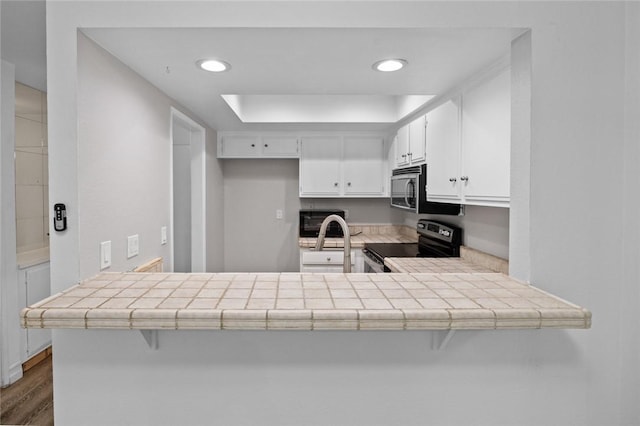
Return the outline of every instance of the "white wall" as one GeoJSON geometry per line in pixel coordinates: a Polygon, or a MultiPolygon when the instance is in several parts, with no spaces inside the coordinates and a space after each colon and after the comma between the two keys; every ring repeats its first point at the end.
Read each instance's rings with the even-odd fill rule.
{"type": "Polygon", "coordinates": [[[170,244],[160,245],[160,228],[166,225],[170,233],[171,146],[170,123],[170,107],[176,103],[80,33],[78,41],[78,122],[79,157],[78,174],[84,177],[80,183],[78,220],[69,219],[69,227],[79,227],[83,236],[80,242],[80,273],[83,278],[99,272],[99,242],[112,240],[112,266],[106,270],[117,271],[129,270],[155,257],[163,257],[166,271],[172,269],[170,244]],[[126,236],[139,234],[140,252],[138,256],[127,259],[126,236]]]}
{"type": "Polygon", "coordinates": [[[79,182],[77,219],[69,219],[69,227],[78,227],[83,236],[79,239],[80,257],[80,275],[84,277],[96,274],[100,271],[99,242],[110,240],[112,245],[112,271],[127,271],[158,256],[163,257],[168,271],[172,268],[169,245],[160,245],[160,227],[170,225],[170,191],[171,185],[170,148],[170,99],[80,33],[78,43],[78,174],[83,177],[79,182]],[[140,255],[127,260],[127,236],[139,234],[140,255]]]}
{"type": "Polygon", "coordinates": [[[15,130],[14,122],[15,100],[15,67],[11,63],[0,60],[0,200],[2,207],[0,211],[0,363],[0,386],[6,386],[22,377],[21,336],[19,327],[18,310],[20,305],[17,278],[16,239],[15,214],[15,191],[14,144],[15,130]]]}
{"type": "Polygon", "coordinates": [[[206,254],[206,270],[213,272],[220,272],[224,270],[224,247],[225,243],[224,234],[224,211],[223,207],[224,199],[224,193],[222,169],[222,161],[218,161],[217,156],[217,133],[211,129],[207,129],[205,136],[206,176],[206,187],[207,191],[206,204],[207,219],[206,236],[207,247],[206,254]]]}
{"type": "MultiPolygon", "coordinates": [[[[331,396],[334,389],[349,389],[342,399],[323,404],[328,410],[314,410],[314,421],[330,423],[332,413],[351,414],[350,396],[356,395],[363,421],[375,424],[380,405],[406,424],[509,424],[616,425],[637,423],[639,413],[637,373],[638,335],[636,309],[638,300],[637,245],[630,234],[637,233],[637,214],[626,216],[638,210],[638,177],[637,142],[637,75],[624,75],[637,69],[638,6],[608,2],[402,2],[224,2],[164,3],[150,15],[147,3],[129,2],[109,3],[49,2],[47,19],[49,88],[51,187],[52,199],[70,199],[72,217],[78,215],[77,188],[88,177],[75,168],[77,142],[76,73],[76,28],[83,26],[277,26],[374,27],[378,26],[519,27],[532,28],[532,109],[531,122],[530,277],[534,284],[593,310],[593,328],[585,331],[462,332],[444,354],[420,353],[421,348],[409,342],[413,334],[388,335],[378,341],[402,351],[376,351],[377,334],[282,334],[236,333],[220,334],[219,344],[204,342],[201,334],[174,334],[158,352],[144,357],[135,348],[142,343],[137,335],[66,330],[54,333],[57,411],[56,421],[63,423],[72,416],[95,422],[96,407],[106,406],[150,422],[165,414],[170,417],[176,383],[184,383],[195,395],[228,396],[231,391],[243,398],[244,406],[261,406],[265,394],[270,396],[275,419],[299,419],[310,403],[298,404],[291,389],[311,390],[315,403],[331,396]],[[255,393],[222,372],[226,388],[210,390],[211,376],[202,377],[202,371],[218,370],[229,365],[232,372],[250,372],[269,387],[255,393]],[[376,370],[377,383],[390,384],[396,398],[422,396],[413,407],[428,407],[425,411],[400,411],[395,399],[379,400],[366,373],[376,370]],[[143,408],[111,391],[122,388],[153,389],[153,405],[148,394],[141,392],[143,408]],[[216,357],[200,356],[197,351],[229,351],[224,364],[216,357]],[[75,386],[76,372],[89,371],[93,380],[75,386]],[[108,361],[99,368],[92,361],[93,345],[100,349],[100,359],[108,361]],[[173,380],[167,387],[158,386],[157,370],[173,380]],[[278,357],[284,345],[296,347],[286,358],[278,357]],[[600,229],[604,219],[610,226],[597,236],[590,229],[600,229]],[[331,355],[347,353],[347,363],[331,355]],[[374,403],[369,403],[360,395],[372,395],[374,403]],[[306,344],[319,352],[304,350],[306,344]],[[323,345],[314,347],[312,338],[323,345]]],[[[87,234],[74,232],[52,240],[52,275],[54,290],[69,287],[79,275],[80,255],[77,248],[87,244],[87,234]]],[[[246,424],[264,422],[263,412],[245,410],[246,424]]],[[[220,415],[229,415],[233,407],[219,405],[220,415]]]]}
{"type": "Polygon", "coordinates": [[[640,3],[630,2],[626,5],[625,86],[625,104],[624,173],[625,188],[628,196],[623,197],[624,232],[623,285],[620,290],[621,308],[621,323],[620,334],[622,338],[621,364],[622,382],[620,391],[621,424],[640,424],[640,411],[637,406],[640,389],[640,338],[640,321],[627,321],[637,314],[640,297],[640,261],[640,203],[637,191],[640,187],[640,175],[638,164],[640,164],[640,100],[640,28],[640,3]]]}

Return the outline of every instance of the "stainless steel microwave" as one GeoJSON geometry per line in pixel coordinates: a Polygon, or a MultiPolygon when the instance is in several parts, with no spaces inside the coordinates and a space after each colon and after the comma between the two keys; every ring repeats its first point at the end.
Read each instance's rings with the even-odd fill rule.
{"type": "Polygon", "coordinates": [[[391,196],[391,206],[420,214],[458,215],[461,210],[459,204],[427,202],[427,175],[426,170],[427,164],[423,165],[403,168],[393,170],[391,178],[390,190],[391,196]]]}

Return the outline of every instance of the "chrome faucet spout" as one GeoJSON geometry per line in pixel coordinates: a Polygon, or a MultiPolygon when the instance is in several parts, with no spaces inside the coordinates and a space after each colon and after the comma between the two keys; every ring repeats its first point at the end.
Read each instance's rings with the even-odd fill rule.
{"type": "Polygon", "coordinates": [[[349,227],[344,219],[337,215],[333,214],[326,217],[322,223],[320,229],[315,248],[316,251],[322,251],[324,243],[327,228],[329,224],[334,221],[338,223],[341,227],[343,232],[344,244],[343,271],[345,273],[351,273],[351,248],[349,227]]]}

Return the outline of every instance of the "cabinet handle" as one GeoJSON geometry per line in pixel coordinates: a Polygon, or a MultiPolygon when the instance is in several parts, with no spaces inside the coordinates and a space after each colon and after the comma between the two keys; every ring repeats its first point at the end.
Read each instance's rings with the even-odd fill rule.
{"type": "Polygon", "coordinates": [[[450,178],[449,177],[449,181],[453,183],[454,183],[458,180],[454,177],[450,178]]]}
{"type": "Polygon", "coordinates": [[[347,185],[348,186],[350,187],[351,186],[351,182],[348,182],[347,185]]]}
{"type": "Polygon", "coordinates": [[[254,146],[255,148],[255,144],[251,144],[252,149],[254,146]]]}
{"type": "Polygon", "coordinates": [[[334,187],[338,187],[338,182],[335,182],[334,185],[334,187]]]}
{"type": "Polygon", "coordinates": [[[268,146],[268,144],[264,144],[264,147],[267,148],[268,146]]]}
{"type": "Polygon", "coordinates": [[[469,178],[468,176],[463,176],[459,178],[461,179],[459,180],[466,182],[470,179],[469,178]]]}
{"type": "Polygon", "coordinates": [[[329,258],[328,256],[326,259],[327,262],[330,262],[331,260],[330,256],[329,258]]]}
{"type": "Polygon", "coordinates": [[[407,156],[408,155],[404,154],[403,153],[402,158],[406,158],[407,156]]]}

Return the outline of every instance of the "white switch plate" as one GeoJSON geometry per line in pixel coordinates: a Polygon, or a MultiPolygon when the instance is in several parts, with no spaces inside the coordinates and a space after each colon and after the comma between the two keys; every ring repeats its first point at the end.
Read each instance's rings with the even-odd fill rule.
{"type": "Polygon", "coordinates": [[[167,228],[168,227],[164,226],[162,227],[161,228],[161,244],[163,245],[167,243],[167,228]]]}
{"type": "Polygon", "coordinates": [[[136,235],[128,236],[127,239],[127,258],[130,258],[135,256],[139,254],[139,238],[138,234],[134,234],[136,235]]]}
{"type": "Polygon", "coordinates": [[[105,241],[100,243],[100,270],[105,269],[111,266],[111,241],[105,241]]]}
{"type": "Polygon", "coordinates": [[[276,219],[283,219],[283,210],[279,209],[277,210],[276,211],[276,219]]]}

